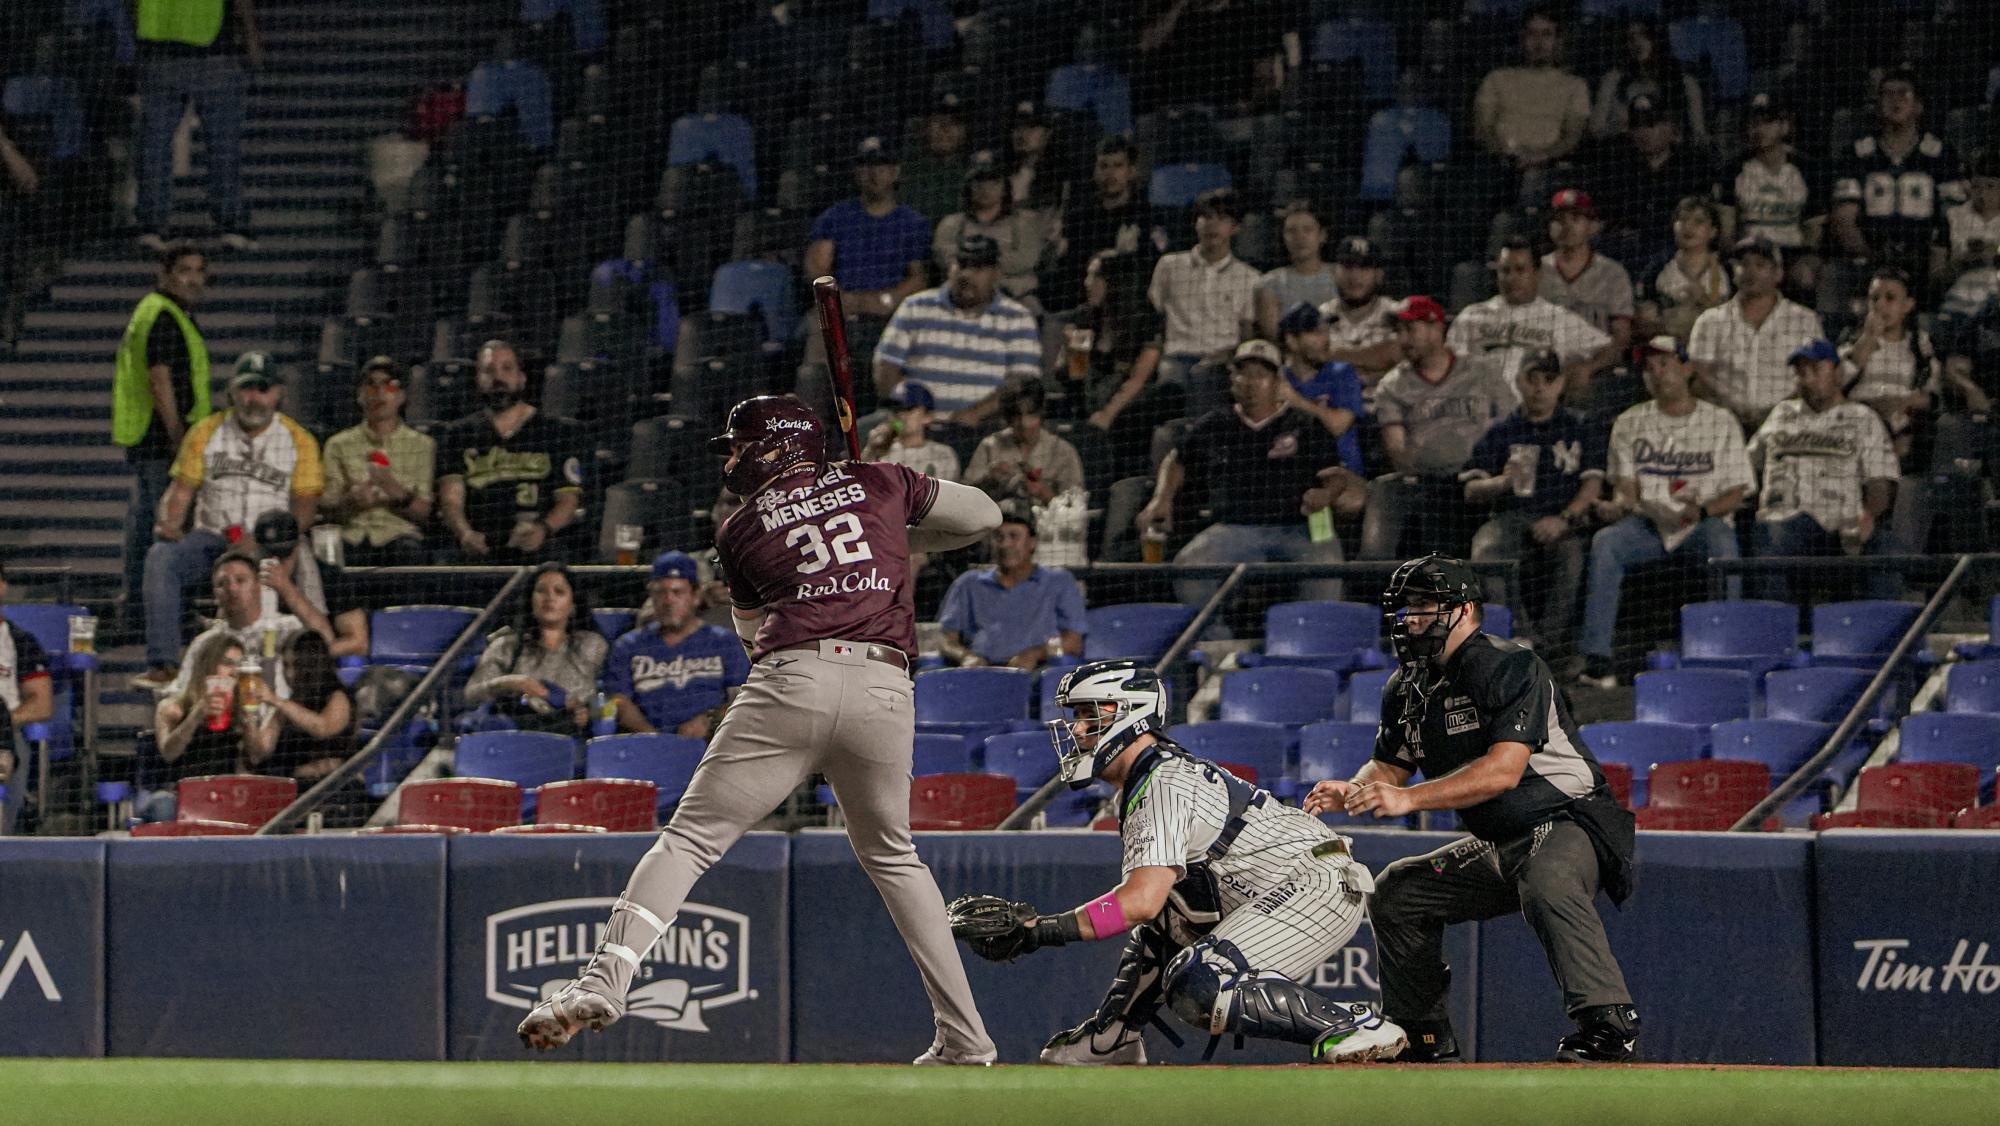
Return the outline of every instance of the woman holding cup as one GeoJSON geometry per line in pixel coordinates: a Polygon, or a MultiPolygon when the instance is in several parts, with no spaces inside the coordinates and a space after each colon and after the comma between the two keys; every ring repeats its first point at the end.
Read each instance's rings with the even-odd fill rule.
{"type": "Polygon", "coordinates": [[[161,788],[146,794],[135,811],[141,821],[173,821],[177,811],[177,784],[181,779],[240,772],[254,721],[237,706],[239,668],[246,653],[236,638],[216,631],[200,637],[188,659],[191,672],[182,691],[161,700],[156,709],[156,739],[160,757],[165,765],[161,788]]]}

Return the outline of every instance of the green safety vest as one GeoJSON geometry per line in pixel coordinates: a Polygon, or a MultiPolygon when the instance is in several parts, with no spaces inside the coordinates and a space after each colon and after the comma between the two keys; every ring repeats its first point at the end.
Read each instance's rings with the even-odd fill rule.
{"type": "Polygon", "coordinates": [[[184,418],[190,425],[212,413],[210,390],[210,361],[204,338],[178,304],[158,291],[149,294],[138,303],[117,354],[113,393],[113,440],[116,445],[129,448],[141,443],[152,420],[155,407],[147,362],[147,343],[156,319],[164,311],[177,321],[188,346],[192,402],[184,418]]]}
{"type": "Polygon", "coordinates": [[[138,38],[145,41],[179,43],[200,48],[208,47],[216,41],[222,29],[225,0],[138,0],[138,38]]]}

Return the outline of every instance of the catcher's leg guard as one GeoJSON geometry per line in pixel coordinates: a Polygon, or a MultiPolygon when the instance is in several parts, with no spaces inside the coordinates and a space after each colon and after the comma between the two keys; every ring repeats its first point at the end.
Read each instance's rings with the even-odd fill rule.
{"type": "Polygon", "coordinates": [[[1165,985],[1168,1002],[1179,1017],[1217,1037],[1225,1034],[1278,1040],[1311,1046],[1314,1059],[1335,1062],[1387,1059],[1401,1052],[1406,1042],[1402,1030],[1366,1005],[1336,1005],[1283,975],[1252,971],[1232,942],[1210,937],[1183,951],[1169,968],[1165,985]]]}
{"type": "MultiPolygon", "coordinates": [[[[1082,1024],[1051,1037],[1040,1053],[1040,1062],[1074,1066],[1094,1066],[1147,1063],[1141,1030],[1149,1023],[1155,1022],[1164,998],[1161,984],[1169,954],[1167,939],[1159,927],[1149,922],[1131,930],[1114,980],[1098,1010],[1082,1024]]],[[[1181,1040],[1162,1025],[1162,1029],[1177,1045],[1181,1040]]]]}

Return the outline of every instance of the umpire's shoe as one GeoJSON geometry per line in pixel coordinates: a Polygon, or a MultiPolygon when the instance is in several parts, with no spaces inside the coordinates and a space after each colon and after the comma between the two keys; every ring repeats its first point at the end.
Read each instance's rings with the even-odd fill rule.
{"type": "Polygon", "coordinates": [[[586,1028],[600,1032],[623,1016],[622,1007],[605,996],[582,989],[578,983],[571,982],[537,1004],[516,1029],[525,1047],[541,1051],[547,1051],[563,1046],[578,1032],[586,1028]]]}
{"type": "Polygon", "coordinates": [[[1119,1020],[1106,1029],[1096,1028],[1094,1020],[1050,1037],[1038,1056],[1041,1063],[1054,1065],[1079,1066],[1144,1065],[1148,1063],[1142,1033],[1119,1020]]]}
{"type": "Polygon", "coordinates": [[[1458,1063],[1464,1061],[1460,1049],[1456,1042],[1454,1030],[1448,1020],[1403,1021],[1408,1038],[1408,1045],[1395,1062],[1406,1063],[1458,1063]]]}
{"type": "Polygon", "coordinates": [[[1575,1014],[1579,1030],[1560,1039],[1555,1059],[1559,1062],[1626,1062],[1634,1059],[1640,1026],[1637,1010],[1632,1005],[1608,1005],[1584,1009],[1575,1014]]]}

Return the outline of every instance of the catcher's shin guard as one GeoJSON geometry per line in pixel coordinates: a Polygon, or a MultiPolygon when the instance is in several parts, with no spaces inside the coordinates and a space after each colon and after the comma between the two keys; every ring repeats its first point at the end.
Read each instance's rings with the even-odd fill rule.
{"type": "Polygon", "coordinates": [[[1337,1005],[1282,975],[1252,971],[1232,942],[1209,938],[1182,952],[1170,967],[1165,988],[1169,1004],[1182,1019],[1216,1037],[1231,1034],[1310,1045],[1314,1059],[1335,1062],[1393,1058],[1407,1043],[1402,1030],[1366,1005],[1337,1005]]]}
{"type": "MultiPolygon", "coordinates": [[[[1164,1000],[1162,980],[1169,953],[1166,937],[1155,923],[1145,923],[1131,930],[1112,983],[1097,1011],[1080,1025],[1050,1037],[1039,1055],[1042,1063],[1078,1066],[1094,1066],[1147,1063],[1141,1030],[1149,1023],[1155,1023],[1164,1000]]],[[[1161,1023],[1161,1030],[1177,1045],[1181,1042],[1178,1035],[1161,1023]]]]}

